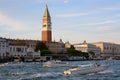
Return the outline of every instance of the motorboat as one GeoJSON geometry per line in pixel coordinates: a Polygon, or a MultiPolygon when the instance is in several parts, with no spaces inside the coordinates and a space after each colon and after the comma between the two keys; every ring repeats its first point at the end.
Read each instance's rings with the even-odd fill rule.
{"type": "Polygon", "coordinates": [[[20,57],[19,56],[15,56],[14,58],[14,62],[19,62],[20,61],[20,57]]]}
{"type": "Polygon", "coordinates": [[[67,75],[73,74],[76,73],[82,75],[86,74],[97,73],[103,71],[107,69],[107,66],[106,65],[94,64],[96,65],[90,64],[86,65],[79,65],[75,67],[73,67],[69,69],[64,71],[64,74],[67,75]]]}
{"type": "Polygon", "coordinates": [[[25,58],[25,62],[33,62],[33,57],[29,56],[26,56],[25,58]]]}
{"type": "Polygon", "coordinates": [[[4,65],[5,64],[0,64],[0,67],[3,67],[4,65]]]}
{"type": "Polygon", "coordinates": [[[43,67],[63,67],[68,66],[70,65],[66,62],[63,62],[59,60],[50,60],[52,61],[48,61],[43,64],[43,67]]]}

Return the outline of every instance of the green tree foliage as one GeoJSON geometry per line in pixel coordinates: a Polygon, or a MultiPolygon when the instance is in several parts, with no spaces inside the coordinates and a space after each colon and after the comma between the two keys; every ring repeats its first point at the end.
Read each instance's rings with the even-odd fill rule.
{"type": "Polygon", "coordinates": [[[35,50],[37,53],[40,49],[40,51],[44,50],[48,50],[47,46],[42,42],[38,41],[40,42],[37,42],[35,50]]]}
{"type": "Polygon", "coordinates": [[[38,42],[36,45],[35,51],[37,51],[35,52],[41,51],[41,55],[46,54],[50,54],[53,53],[49,50],[48,49],[46,45],[44,45],[46,44],[42,42],[38,42]]]}
{"type": "Polygon", "coordinates": [[[68,53],[74,56],[78,56],[80,52],[76,50],[75,49],[73,45],[72,44],[70,48],[67,48],[67,53],[68,53]]]}
{"type": "Polygon", "coordinates": [[[48,55],[53,53],[49,50],[43,50],[41,51],[42,55],[41,53],[42,57],[44,55],[48,55]]]}
{"type": "Polygon", "coordinates": [[[67,53],[70,54],[72,55],[70,56],[83,56],[87,58],[85,59],[89,59],[89,54],[87,52],[83,52],[76,50],[75,49],[73,45],[69,48],[67,48],[67,53]]]}
{"type": "Polygon", "coordinates": [[[76,50],[68,48],[67,51],[67,53],[73,54],[77,54],[79,52],[76,50]]]}
{"type": "Polygon", "coordinates": [[[67,53],[71,53],[69,54],[73,53],[76,53],[76,51],[73,45],[72,44],[70,48],[67,48],[67,53]]]}
{"type": "Polygon", "coordinates": [[[81,52],[84,57],[86,57],[86,59],[89,59],[89,53],[87,52],[81,52]]]}
{"type": "Polygon", "coordinates": [[[92,51],[89,52],[89,53],[94,56],[96,54],[92,51]]]}
{"type": "Polygon", "coordinates": [[[70,48],[70,49],[74,49],[75,50],[74,46],[72,44],[70,48]]]}

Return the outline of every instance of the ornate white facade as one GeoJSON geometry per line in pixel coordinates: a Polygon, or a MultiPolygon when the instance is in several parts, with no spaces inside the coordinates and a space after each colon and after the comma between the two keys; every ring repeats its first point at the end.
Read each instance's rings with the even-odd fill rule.
{"type": "Polygon", "coordinates": [[[25,46],[14,45],[10,45],[9,48],[10,57],[11,56],[26,56],[27,54],[27,47],[25,46]]]}
{"type": "Polygon", "coordinates": [[[111,57],[115,56],[120,55],[120,44],[111,43],[105,42],[98,42],[93,44],[95,45],[101,49],[101,56],[106,57],[111,57]]]}
{"type": "Polygon", "coordinates": [[[0,36],[0,57],[2,58],[8,55],[9,55],[8,50],[8,43],[6,39],[5,38],[1,38],[0,36]]]}
{"type": "Polygon", "coordinates": [[[100,48],[96,47],[95,45],[91,44],[84,42],[86,43],[74,44],[75,50],[77,50],[83,52],[94,52],[95,53],[95,57],[96,55],[98,59],[100,56],[100,48]]]}

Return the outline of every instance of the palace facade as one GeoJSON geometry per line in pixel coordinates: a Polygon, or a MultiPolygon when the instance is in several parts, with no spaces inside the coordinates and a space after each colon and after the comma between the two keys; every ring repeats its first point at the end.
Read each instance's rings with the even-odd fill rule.
{"type": "Polygon", "coordinates": [[[85,41],[82,43],[75,44],[72,46],[74,46],[76,50],[83,52],[86,52],[90,53],[91,52],[95,53],[95,56],[94,54],[95,58],[100,58],[100,54],[101,52],[100,48],[90,43],[86,43],[86,41],[85,41]]]}
{"type": "Polygon", "coordinates": [[[96,42],[98,43],[93,43],[93,44],[101,49],[101,57],[109,58],[110,57],[116,57],[114,58],[119,57],[120,59],[120,44],[111,43],[107,42],[96,42]]]}

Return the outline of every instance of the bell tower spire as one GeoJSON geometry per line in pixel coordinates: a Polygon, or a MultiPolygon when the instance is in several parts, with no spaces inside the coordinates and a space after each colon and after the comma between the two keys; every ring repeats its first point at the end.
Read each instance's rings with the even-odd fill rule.
{"type": "Polygon", "coordinates": [[[43,16],[42,17],[42,41],[46,41],[51,42],[52,40],[52,36],[51,23],[51,18],[48,8],[47,4],[46,4],[43,16]]]}
{"type": "Polygon", "coordinates": [[[44,12],[43,17],[50,17],[50,16],[47,4],[46,4],[44,12]]]}

